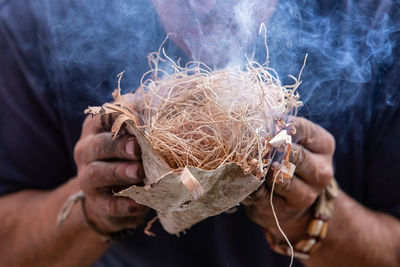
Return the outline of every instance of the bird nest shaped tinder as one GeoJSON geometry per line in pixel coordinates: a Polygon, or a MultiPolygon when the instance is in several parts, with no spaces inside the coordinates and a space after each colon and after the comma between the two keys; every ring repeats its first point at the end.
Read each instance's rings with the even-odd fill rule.
{"type": "Polygon", "coordinates": [[[119,78],[118,87],[113,95],[115,101],[99,107],[89,107],[85,112],[94,115],[112,115],[114,122],[111,130],[114,138],[122,132],[134,135],[141,148],[145,179],[144,186],[134,185],[114,195],[128,197],[155,210],[164,229],[171,234],[179,234],[205,218],[222,213],[239,204],[262,184],[274,157],[280,156],[281,161],[278,167],[281,179],[292,177],[295,167],[288,162],[287,158],[291,145],[291,137],[288,133],[288,117],[297,113],[297,109],[302,105],[296,90],[300,83],[300,77],[292,77],[295,82],[291,85],[282,85],[276,72],[265,63],[261,64],[249,59],[245,66],[212,71],[205,63],[194,61],[182,66],[168,57],[165,52],[160,50],[149,55],[150,71],[143,75],[140,88],[133,94],[120,95],[120,87],[121,73],[119,78]],[[172,67],[173,71],[168,73],[159,68],[160,61],[172,67]],[[135,99],[133,107],[131,101],[127,101],[129,95],[130,99],[135,99]]]}

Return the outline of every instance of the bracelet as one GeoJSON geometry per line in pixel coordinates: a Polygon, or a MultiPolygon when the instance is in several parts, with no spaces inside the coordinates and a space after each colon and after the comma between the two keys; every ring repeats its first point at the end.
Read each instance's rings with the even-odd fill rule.
{"type": "MultiPolygon", "coordinates": [[[[332,217],[334,209],[334,201],[339,193],[339,189],[336,180],[333,178],[331,182],[321,193],[318,197],[315,204],[315,212],[313,217],[309,223],[307,228],[305,237],[296,243],[293,247],[294,252],[293,256],[300,259],[308,259],[313,252],[321,246],[322,240],[326,237],[328,228],[328,220],[332,217]]],[[[265,228],[264,230],[266,239],[270,246],[271,250],[277,253],[288,256],[292,256],[290,247],[288,246],[286,242],[277,238],[265,228]]]]}
{"type": "Polygon", "coordinates": [[[64,204],[58,216],[58,226],[60,227],[63,223],[68,217],[71,211],[73,206],[79,201],[81,202],[81,206],[84,220],[87,227],[99,235],[103,241],[107,243],[116,242],[120,241],[126,238],[126,237],[133,236],[136,232],[134,228],[127,228],[117,232],[107,233],[97,228],[97,226],[88,218],[87,213],[85,206],[85,202],[86,198],[82,190],[70,196],[64,204]]]}

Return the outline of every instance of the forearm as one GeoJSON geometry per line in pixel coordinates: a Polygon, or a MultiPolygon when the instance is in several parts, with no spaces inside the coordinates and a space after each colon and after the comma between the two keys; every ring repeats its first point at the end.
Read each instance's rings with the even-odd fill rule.
{"type": "Polygon", "coordinates": [[[327,238],[322,242],[322,246],[307,260],[302,262],[308,267],[317,266],[400,266],[400,222],[395,218],[388,215],[372,211],[362,206],[342,192],[336,201],[336,207],[334,215],[330,220],[327,238]]]}
{"type": "Polygon", "coordinates": [[[76,178],[72,180],[56,189],[51,191],[27,190],[12,194],[0,197],[0,265],[7,266],[89,266],[95,262],[104,252],[108,246],[93,232],[85,226],[80,207],[74,207],[68,220],[59,228],[57,225],[57,216],[63,204],[68,197],[79,190],[76,178]]]}

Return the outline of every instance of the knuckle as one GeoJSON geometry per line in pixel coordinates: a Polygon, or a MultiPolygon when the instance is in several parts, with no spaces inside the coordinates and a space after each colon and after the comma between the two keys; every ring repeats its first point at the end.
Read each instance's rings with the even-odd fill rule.
{"type": "Polygon", "coordinates": [[[99,122],[99,117],[97,116],[88,115],[85,119],[82,125],[82,129],[81,136],[87,136],[92,134],[97,131],[94,129],[98,128],[96,126],[99,122]]]}
{"type": "Polygon", "coordinates": [[[119,167],[118,165],[114,165],[112,168],[112,173],[113,177],[119,178],[119,167]]]}
{"type": "Polygon", "coordinates": [[[276,200],[275,209],[276,214],[280,217],[284,216],[291,212],[292,207],[289,205],[288,205],[287,201],[283,199],[278,199],[280,200],[276,200]]]}
{"type": "Polygon", "coordinates": [[[114,216],[112,215],[117,215],[118,213],[118,206],[116,202],[113,198],[109,198],[107,201],[106,207],[106,211],[109,215],[114,216]]]}
{"type": "Polygon", "coordinates": [[[299,146],[297,146],[297,147],[294,159],[295,162],[293,162],[297,165],[303,165],[305,161],[306,156],[305,153],[304,149],[299,146]]]}
{"type": "Polygon", "coordinates": [[[290,187],[291,181],[285,181],[285,182],[278,184],[275,185],[275,192],[278,194],[282,194],[280,193],[286,192],[288,191],[290,187]]]}
{"type": "Polygon", "coordinates": [[[120,180],[124,178],[125,178],[125,168],[127,164],[113,164],[113,166],[111,172],[114,178],[120,180]]]}
{"type": "Polygon", "coordinates": [[[96,158],[101,159],[109,157],[112,152],[110,147],[111,145],[111,137],[110,139],[107,133],[102,133],[100,134],[99,134],[91,141],[90,146],[91,151],[95,157],[96,158]]]}
{"type": "Polygon", "coordinates": [[[297,134],[298,133],[302,133],[304,129],[305,119],[302,117],[294,117],[294,120],[297,134]]]}
{"type": "Polygon", "coordinates": [[[73,155],[74,155],[74,159],[77,164],[81,163],[83,160],[83,149],[82,140],[81,140],[77,142],[74,148],[73,155]]]}
{"type": "Polygon", "coordinates": [[[85,129],[89,127],[93,122],[93,117],[90,115],[86,116],[86,117],[83,123],[82,128],[85,129]]]}
{"type": "Polygon", "coordinates": [[[318,181],[321,185],[323,188],[327,186],[332,178],[334,174],[333,167],[330,165],[332,164],[327,164],[318,169],[318,181]]]}
{"type": "Polygon", "coordinates": [[[74,148],[73,154],[74,162],[75,162],[78,167],[79,165],[82,161],[81,155],[81,151],[77,146],[77,144],[74,148]]]}
{"type": "Polygon", "coordinates": [[[84,178],[87,180],[93,180],[96,176],[97,169],[94,162],[90,163],[86,166],[84,173],[84,178]]]}
{"type": "Polygon", "coordinates": [[[81,188],[85,191],[91,191],[92,185],[93,185],[93,181],[96,176],[96,169],[93,165],[95,164],[91,163],[87,165],[86,165],[83,171],[83,175],[79,175],[81,188]]]}
{"type": "Polygon", "coordinates": [[[303,195],[302,202],[303,206],[308,208],[309,207],[314,203],[318,195],[314,192],[312,191],[310,191],[308,192],[303,195]]]}
{"type": "Polygon", "coordinates": [[[315,134],[316,132],[315,126],[313,125],[309,125],[311,126],[307,126],[304,131],[303,140],[304,147],[309,148],[315,146],[316,142],[318,142],[319,136],[315,134]]]}
{"type": "Polygon", "coordinates": [[[94,181],[98,179],[102,176],[104,176],[104,168],[101,168],[101,166],[100,162],[97,162],[95,161],[88,164],[85,169],[86,179],[91,182],[89,183],[95,184],[96,182],[94,181]]]}
{"type": "Polygon", "coordinates": [[[335,150],[336,145],[335,140],[335,139],[332,134],[328,132],[327,135],[327,143],[326,141],[327,147],[327,152],[330,154],[328,155],[333,155],[335,150]]]}
{"type": "Polygon", "coordinates": [[[94,155],[99,156],[101,155],[103,150],[104,150],[104,143],[98,140],[98,138],[95,138],[90,144],[90,148],[93,154],[94,155]]]}
{"type": "Polygon", "coordinates": [[[299,134],[304,137],[305,135],[305,137],[309,136],[310,130],[310,126],[309,121],[304,118],[300,117],[302,118],[299,118],[298,123],[299,134]]]}

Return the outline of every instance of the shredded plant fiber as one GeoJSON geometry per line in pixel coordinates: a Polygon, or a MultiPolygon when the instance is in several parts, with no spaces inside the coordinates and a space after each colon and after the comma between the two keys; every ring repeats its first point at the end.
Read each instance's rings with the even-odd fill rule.
{"type": "Polygon", "coordinates": [[[163,50],[149,55],[151,70],[144,75],[141,82],[143,90],[143,105],[140,109],[139,116],[143,123],[140,128],[154,149],[169,165],[172,169],[181,170],[186,166],[192,166],[207,170],[214,170],[223,164],[233,162],[239,165],[243,170],[255,174],[269,166],[270,161],[267,155],[270,149],[268,143],[281,129],[281,125],[289,115],[295,115],[298,107],[302,105],[296,90],[300,83],[299,78],[292,77],[295,84],[283,86],[276,72],[265,63],[262,65],[250,59],[243,69],[239,67],[213,71],[208,66],[201,62],[193,61],[181,66],[168,57],[163,50]],[[160,61],[169,63],[173,70],[173,74],[168,74],[158,67],[160,61]]]}

